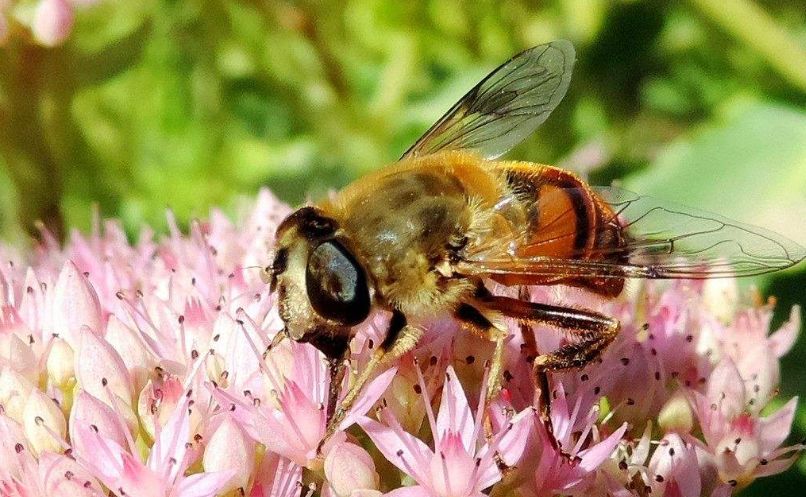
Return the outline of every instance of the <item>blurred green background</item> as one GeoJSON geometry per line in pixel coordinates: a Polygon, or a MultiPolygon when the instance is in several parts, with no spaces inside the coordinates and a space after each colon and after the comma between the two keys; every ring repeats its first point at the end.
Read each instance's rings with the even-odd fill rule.
{"type": "MultiPolygon", "coordinates": [[[[438,116],[491,69],[524,48],[559,38],[571,39],[578,50],[578,62],[568,97],[539,132],[507,157],[564,165],[588,173],[593,184],[620,182],[631,190],[671,199],[778,231],[806,246],[806,7],[802,1],[690,0],[685,2],[580,0],[532,2],[435,0],[426,2],[367,0],[320,2],[106,0],[78,11],[70,37],[58,47],[39,47],[24,28],[13,24],[4,47],[0,47],[0,236],[13,243],[25,244],[38,218],[63,235],[66,227],[88,229],[94,202],[103,216],[121,218],[132,235],[144,222],[164,231],[166,206],[173,209],[182,223],[206,213],[211,205],[233,206],[238,195],[252,195],[264,184],[291,204],[315,197],[399,156],[438,116]]],[[[753,282],[779,298],[782,317],[792,304],[806,302],[806,273],[801,269],[753,282]]],[[[798,470],[753,484],[743,495],[792,495],[796,488],[806,488],[806,462],[798,470]]],[[[806,391],[806,340],[784,360],[783,398],[806,391]]],[[[806,409],[801,408],[794,439],[806,436],[806,409]]]]}

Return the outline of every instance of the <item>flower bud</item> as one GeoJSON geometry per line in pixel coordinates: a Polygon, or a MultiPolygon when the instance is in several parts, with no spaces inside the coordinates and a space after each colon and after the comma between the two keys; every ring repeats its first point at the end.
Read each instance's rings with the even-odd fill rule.
{"type": "Polygon", "coordinates": [[[708,310],[723,323],[728,323],[733,320],[739,301],[739,291],[737,281],[733,278],[711,278],[703,281],[702,297],[705,305],[708,310]]]}
{"type": "Polygon", "coordinates": [[[79,334],[83,325],[96,333],[102,333],[103,329],[102,324],[100,303],[95,291],[87,279],[72,262],[68,261],[64,266],[59,275],[54,289],[53,312],[53,325],[54,331],[67,341],[75,350],[78,345],[79,334]]]}
{"type": "Polygon", "coordinates": [[[203,466],[205,471],[209,472],[229,470],[234,470],[234,474],[226,485],[220,489],[221,494],[240,488],[246,489],[254,469],[255,453],[255,442],[249,437],[244,432],[230,415],[225,415],[223,420],[210,439],[203,456],[203,466]]]}
{"type": "Polygon", "coordinates": [[[67,0],[41,0],[35,9],[31,27],[32,33],[37,42],[45,46],[52,47],[61,44],[69,35],[73,25],[74,20],[72,7],[68,4],[67,0]]]}
{"type": "Polygon", "coordinates": [[[23,341],[15,332],[4,336],[0,336],[0,363],[6,364],[12,369],[25,377],[32,382],[36,382],[38,370],[37,359],[29,344],[23,341]]]}
{"type": "Polygon", "coordinates": [[[28,398],[23,413],[23,423],[24,431],[34,453],[38,455],[46,451],[57,452],[63,450],[62,441],[66,435],[66,423],[62,411],[53,400],[37,389],[33,389],[28,398]]]}
{"type": "Polygon", "coordinates": [[[9,367],[0,368],[0,403],[3,407],[5,414],[19,423],[23,423],[23,412],[29,396],[33,388],[33,384],[27,379],[9,367]]]}
{"type": "Polygon", "coordinates": [[[104,402],[111,403],[109,392],[115,395],[128,405],[131,405],[133,390],[128,372],[120,356],[109,344],[104,338],[94,333],[88,327],[82,327],[80,331],[78,348],[74,363],[76,379],[83,389],[104,402]]]}
{"type": "MultiPolygon", "coordinates": [[[[79,391],[75,399],[71,412],[69,422],[71,433],[75,432],[77,424],[92,425],[104,437],[114,441],[121,446],[126,447],[126,436],[123,430],[126,425],[125,419],[121,419],[111,407],[95,397],[84,391],[79,391]]],[[[75,439],[73,443],[75,451],[85,457],[92,457],[91,453],[85,451],[80,439],[75,439]]]]}
{"type": "Polygon", "coordinates": [[[368,453],[361,446],[348,442],[344,442],[332,448],[327,454],[324,465],[325,475],[334,493],[339,497],[350,497],[355,490],[374,490],[378,488],[379,477],[375,469],[374,462],[368,453]]]}
{"type": "Polygon", "coordinates": [[[119,354],[125,366],[130,373],[133,383],[135,392],[141,391],[148,379],[149,370],[155,365],[153,359],[143,346],[143,342],[135,335],[136,331],[131,329],[123,323],[113,314],[109,318],[105,339],[119,354]]]}
{"type": "Polygon", "coordinates": [[[682,391],[677,391],[662,407],[658,416],[658,422],[661,429],[666,432],[689,433],[693,426],[693,414],[689,403],[682,391]]]}
{"type": "Polygon", "coordinates": [[[73,350],[67,342],[60,338],[56,338],[51,347],[46,366],[49,377],[54,384],[60,387],[64,386],[75,376],[74,369],[74,357],[73,350]]]}

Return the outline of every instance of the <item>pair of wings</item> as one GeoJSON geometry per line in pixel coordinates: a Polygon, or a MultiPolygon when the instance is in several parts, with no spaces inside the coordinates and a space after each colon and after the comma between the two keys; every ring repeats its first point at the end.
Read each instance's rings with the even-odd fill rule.
{"type": "MultiPolygon", "coordinates": [[[[601,249],[594,258],[589,254],[575,254],[562,258],[539,256],[521,256],[506,239],[497,242],[498,250],[487,250],[465,255],[464,266],[479,274],[494,275],[514,274],[538,278],[547,276],[665,278],[701,278],[757,275],[786,268],[796,264],[806,256],[803,248],[782,236],[761,228],[742,224],[720,216],[610,187],[600,187],[593,190],[614,212],[613,222],[618,223],[627,235],[626,245],[601,249]]],[[[404,154],[403,158],[423,156],[447,150],[471,150],[487,159],[497,158],[528,137],[560,103],[570,83],[576,53],[570,42],[562,40],[531,48],[515,56],[493,71],[465,95],[404,154]]],[[[574,226],[553,228],[544,238],[530,243],[551,243],[559,238],[575,236],[574,226]]]]}

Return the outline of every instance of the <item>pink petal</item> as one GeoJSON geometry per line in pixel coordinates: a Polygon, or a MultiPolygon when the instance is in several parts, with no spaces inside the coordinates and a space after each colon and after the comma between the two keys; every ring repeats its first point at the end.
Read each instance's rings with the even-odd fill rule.
{"type": "Polygon", "coordinates": [[[373,460],[367,451],[358,445],[348,442],[343,442],[329,450],[325,459],[324,468],[326,479],[337,495],[350,495],[351,491],[359,489],[377,489],[379,480],[373,460]]]}
{"type": "Polygon", "coordinates": [[[594,446],[585,450],[579,452],[578,456],[582,459],[579,465],[580,468],[587,472],[593,472],[606,460],[610,457],[629,426],[625,423],[606,439],[600,442],[594,446]]]}
{"type": "Polygon", "coordinates": [[[447,496],[464,496],[476,489],[476,479],[474,473],[476,465],[473,456],[467,452],[458,434],[449,430],[446,437],[442,439],[438,452],[431,457],[430,466],[431,481],[430,485],[437,494],[447,496]]]}
{"type": "Polygon", "coordinates": [[[759,465],[754,472],[754,477],[763,477],[778,474],[790,468],[799,458],[801,454],[800,451],[795,451],[791,456],[774,460],[769,462],[765,465],[759,465]]]}
{"type": "Polygon", "coordinates": [[[30,458],[30,447],[21,425],[6,415],[0,414],[0,477],[5,473],[15,476],[19,476],[23,471],[18,451],[18,448],[30,458]]]}
{"type": "Polygon", "coordinates": [[[216,471],[232,471],[232,479],[221,489],[222,493],[241,488],[246,489],[253,471],[255,462],[255,442],[247,436],[229,413],[224,413],[224,418],[208,442],[204,452],[203,463],[204,469],[209,472],[216,471]]]}
{"type": "Polygon", "coordinates": [[[434,453],[421,441],[405,431],[398,425],[393,429],[383,425],[363,415],[357,422],[372,440],[385,458],[401,470],[415,479],[418,483],[423,484],[429,481],[430,460],[434,453]]]}
{"type": "Polygon", "coordinates": [[[339,430],[345,430],[354,424],[360,416],[365,415],[385,392],[397,373],[397,367],[392,367],[378,376],[367,385],[362,393],[339,425],[339,430]]]}
{"type": "Polygon", "coordinates": [[[99,399],[111,404],[110,391],[128,405],[132,404],[133,388],[130,377],[123,361],[120,356],[103,337],[96,334],[86,327],[82,327],[79,333],[79,338],[74,367],[77,381],[84,390],[99,399]]]}
{"type": "Polygon", "coordinates": [[[780,446],[789,435],[796,412],[798,397],[795,397],[790,400],[773,414],[759,420],[759,425],[760,429],[759,436],[762,454],[768,454],[780,446]]]}
{"type": "Polygon", "coordinates": [[[176,480],[177,476],[182,473],[187,466],[185,459],[187,451],[186,444],[189,440],[190,433],[187,397],[183,397],[183,399],[178,405],[166,424],[158,430],[157,438],[151,450],[147,463],[148,468],[158,474],[163,475],[163,480],[171,482],[176,480]]]}
{"type": "Polygon", "coordinates": [[[419,485],[415,485],[417,486],[404,487],[393,490],[391,492],[384,494],[384,497],[426,497],[435,496],[427,488],[419,485]]]}
{"type": "MultiPolygon", "coordinates": [[[[100,304],[96,292],[87,279],[78,269],[72,261],[67,261],[63,267],[55,284],[53,306],[53,331],[58,334],[70,344],[74,350],[78,349],[78,340],[81,327],[85,326],[96,333],[103,334],[104,330],[102,321],[100,304]]],[[[54,0],[58,2],[65,0],[54,0]]]]}
{"type": "Polygon", "coordinates": [[[744,412],[745,402],[745,390],[740,373],[733,361],[728,357],[723,357],[712,373],[708,381],[707,392],[707,396],[711,403],[715,403],[724,417],[730,419],[744,412]]]}
{"type": "MultiPolygon", "coordinates": [[[[74,431],[77,425],[94,426],[100,435],[115,442],[122,447],[127,444],[127,438],[124,431],[126,427],[125,420],[121,419],[111,407],[85,391],[79,391],[74,401],[69,420],[70,432],[74,431]]],[[[95,454],[84,447],[80,438],[73,442],[76,454],[86,458],[92,458],[95,454]]]]}
{"type": "Polygon", "coordinates": [[[302,467],[272,452],[267,452],[256,472],[255,476],[255,480],[250,493],[250,497],[298,497],[300,492],[298,486],[302,481],[302,467]]]}
{"type": "Polygon", "coordinates": [[[50,497],[94,497],[101,494],[101,487],[94,477],[74,460],[65,456],[46,452],[39,457],[39,477],[46,495],[50,497]]]}
{"type": "Polygon", "coordinates": [[[793,346],[798,337],[801,323],[801,317],[800,306],[796,305],[791,308],[789,319],[777,330],[769,336],[769,341],[773,351],[777,357],[781,357],[787,353],[793,346]]]}
{"type": "Polygon", "coordinates": [[[74,442],[84,447],[84,452],[95,455],[89,458],[81,458],[81,461],[91,472],[95,476],[108,487],[113,488],[123,476],[124,464],[124,449],[113,441],[105,438],[93,431],[89,425],[79,424],[72,427],[71,434],[74,442]]]}
{"type": "Polygon", "coordinates": [[[472,413],[462,386],[452,366],[448,366],[446,373],[441,403],[436,422],[438,438],[442,438],[449,430],[460,434],[462,443],[466,450],[475,450],[475,442],[473,438],[475,424],[472,413]]]}
{"type": "Polygon", "coordinates": [[[218,495],[235,473],[235,470],[226,470],[217,472],[193,474],[185,478],[179,483],[171,494],[171,497],[213,497],[218,495]]]}
{"type": "Polygon", "coordinates": [[[31,29],[35,39],[42,45],[51,47],[61,44],[69,35],[73,25],[73,10],[66,0],[41,0],[39,4],[35,9],[31,29]]]}

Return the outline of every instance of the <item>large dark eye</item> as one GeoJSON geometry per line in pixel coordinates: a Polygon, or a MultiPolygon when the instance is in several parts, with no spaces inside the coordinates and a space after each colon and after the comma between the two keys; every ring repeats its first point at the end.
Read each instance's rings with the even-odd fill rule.
{"type": "Polygon", "coordinates": [[[320,316],[348,325],[358,324],[366,318],[370,309],[369,293],[365,275],[355,259],[343,246],[336,241],[331,240],[319,244],[309,256],[306,272],[307,294],[313,308],[320,316]]]}

